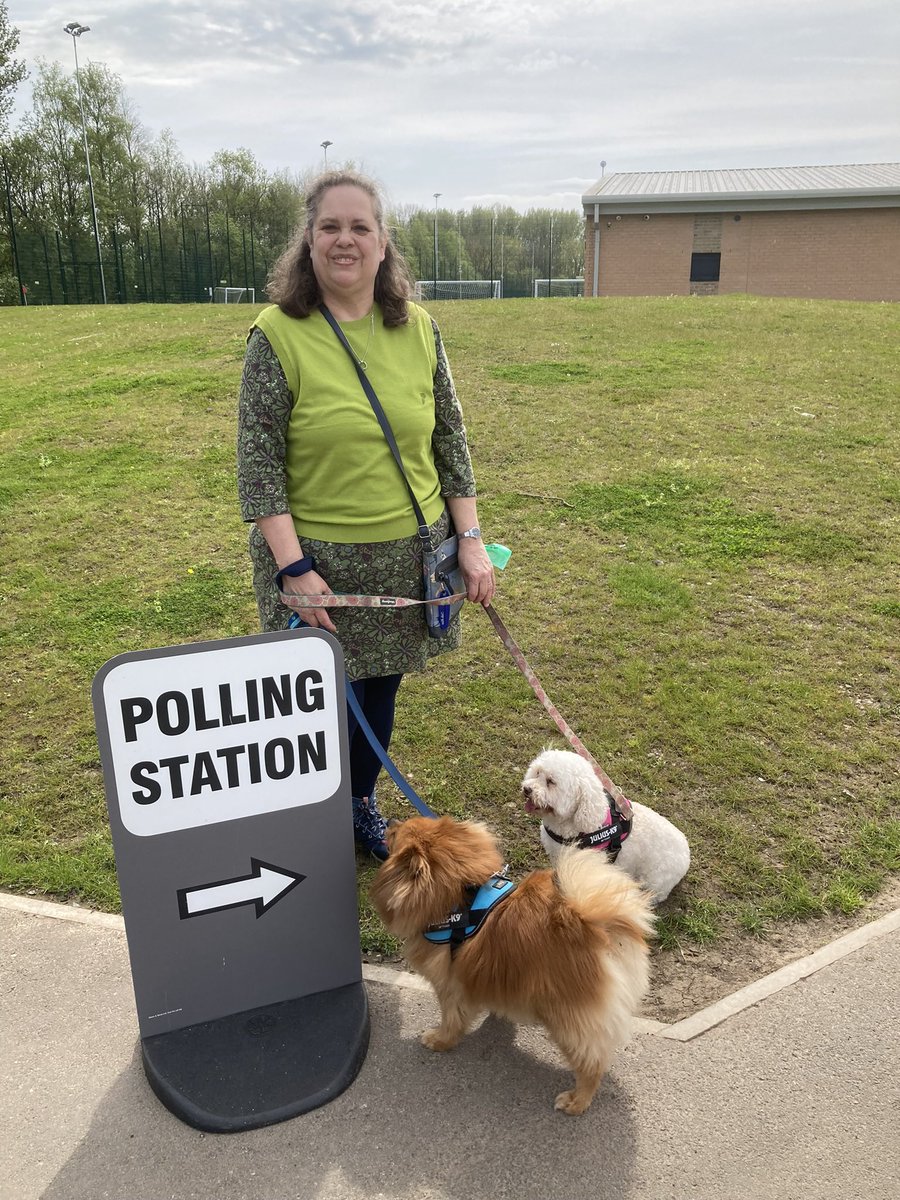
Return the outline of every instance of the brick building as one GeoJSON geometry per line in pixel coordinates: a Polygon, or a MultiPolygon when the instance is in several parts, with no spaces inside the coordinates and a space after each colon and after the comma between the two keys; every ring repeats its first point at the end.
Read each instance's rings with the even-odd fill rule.
{"type": "Polygon", "coordinates": [[[607,176],[582,198],[585,216],[585,296],[717,294],[739,291],[758,295],[884,301],[900,301],[900,163],[865,165],[707,171],[624,173],[607,176]]]}

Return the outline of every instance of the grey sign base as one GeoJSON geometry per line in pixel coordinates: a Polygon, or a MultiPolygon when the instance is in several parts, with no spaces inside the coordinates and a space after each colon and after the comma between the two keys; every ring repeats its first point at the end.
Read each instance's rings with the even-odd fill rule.
{"type": "Polygon", "coordinates": [[[141,1039],[142,1061],[150,1086],[163,1104],[181,1120],[198,1129],[217,1133],[240,1132],[283,1121],[325,1104],[345,1090],[355,1079],[365,1058],[369,1039],[369,1014],[364,984],[359,982],[141,1039]]]}

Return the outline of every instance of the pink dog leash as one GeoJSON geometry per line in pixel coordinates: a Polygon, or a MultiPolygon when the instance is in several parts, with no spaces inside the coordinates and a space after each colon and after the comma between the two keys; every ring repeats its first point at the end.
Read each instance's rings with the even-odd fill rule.
{"type": "MultiPolygon", "coordinates": [[[[573,749],[590,763],[602,784],[611,797],[619,815],[627,821],[632,815],[632,805],[628,799],[606,774],[597,761],[561,715],[546,693],[522,652],[492,605],[486,605],[485,610],[501,640],[537,697],[573,749]]],[[[286,606],[293,609],[341,607],[368,608],[400,608],[428,604],[449,604],[466,597],[464,592],[431,600],[419,600],[401,596],[354,594],[323,594],[311,595],[289,594],[280,591],[280,598],[286,606]]]]}
{"type": "Polygon", "coordinates": [[[305,595],[280,591],[279,595],[283,604],[291,609],[343,607],[364,608],[392,608],[397,609],[420,605],[448,605],[466,598],[465,592],[429,599],[417,599],[399,596],[358,594],[323,594],[305,595]]]}
{"type": "Polygon", "coordinates": [[[548,713],[574,750],[591,764],[603,786],[612,798],[617,811],[623,819],[628,820],[632,815],[632,806],[629,800],[604,772],[599,764],[568,724],[551,701],[521,651],[492,605],[486,605],[485,610],[501,640],[515,661],[517,666],[548,713]]]}

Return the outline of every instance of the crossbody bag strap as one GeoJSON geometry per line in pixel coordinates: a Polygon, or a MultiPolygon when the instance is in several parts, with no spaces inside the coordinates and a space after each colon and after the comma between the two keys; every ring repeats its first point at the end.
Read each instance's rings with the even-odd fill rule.
{"type": "Polygon", "coordinates": [[[347,352],[353,364],[362,387],[368,399],[407,487],[418,525],[418,535],[425,546],[430,550],[430,534],[428,525],[409,482],[395,437],[375,391],[365,373],[361,368],[350,344],[339,324],[323,302],[319,307],[322,314],[347,352]]]}

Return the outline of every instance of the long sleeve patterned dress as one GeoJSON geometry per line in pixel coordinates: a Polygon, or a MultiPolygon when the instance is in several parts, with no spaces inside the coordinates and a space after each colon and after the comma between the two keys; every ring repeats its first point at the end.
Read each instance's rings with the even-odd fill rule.
{"type": "MultiPolygon", "coordinates": [[[[240,392],[238,431],[238,489],[243,520],[250,523],[261,517],[289,512],[285,463],[287,431],[294,401],[280,362],[265,334],[255,327],[248,341],[240,392]]],[[[461,640],[458,613],[444,639],[429,638],[422,607],[402,609],[330,609],[351,680],[424,670],[428,657],[457,648],[461,640]]],[[[348,544],[302,537],[303,551],[317,560],[317,570],[335,593],[393,594],[421,598],[423,594],[421,552],[417,535],[390,541],[348,544]]],[[[435,425],[432,449],[443,496],[475,496],[475,484],[462,415],[439,330],[432,321],[438,365],[434,376],[435,425]]],[[[249,536],[254,588],[263,631],[286,629],[291,612],[281,603],[273,581],[277,566],[262,535],[254,524],[249,536]]],[[[447,510],[430,528],[434,547],[448,535],[450,522],[447,510]]]]}

